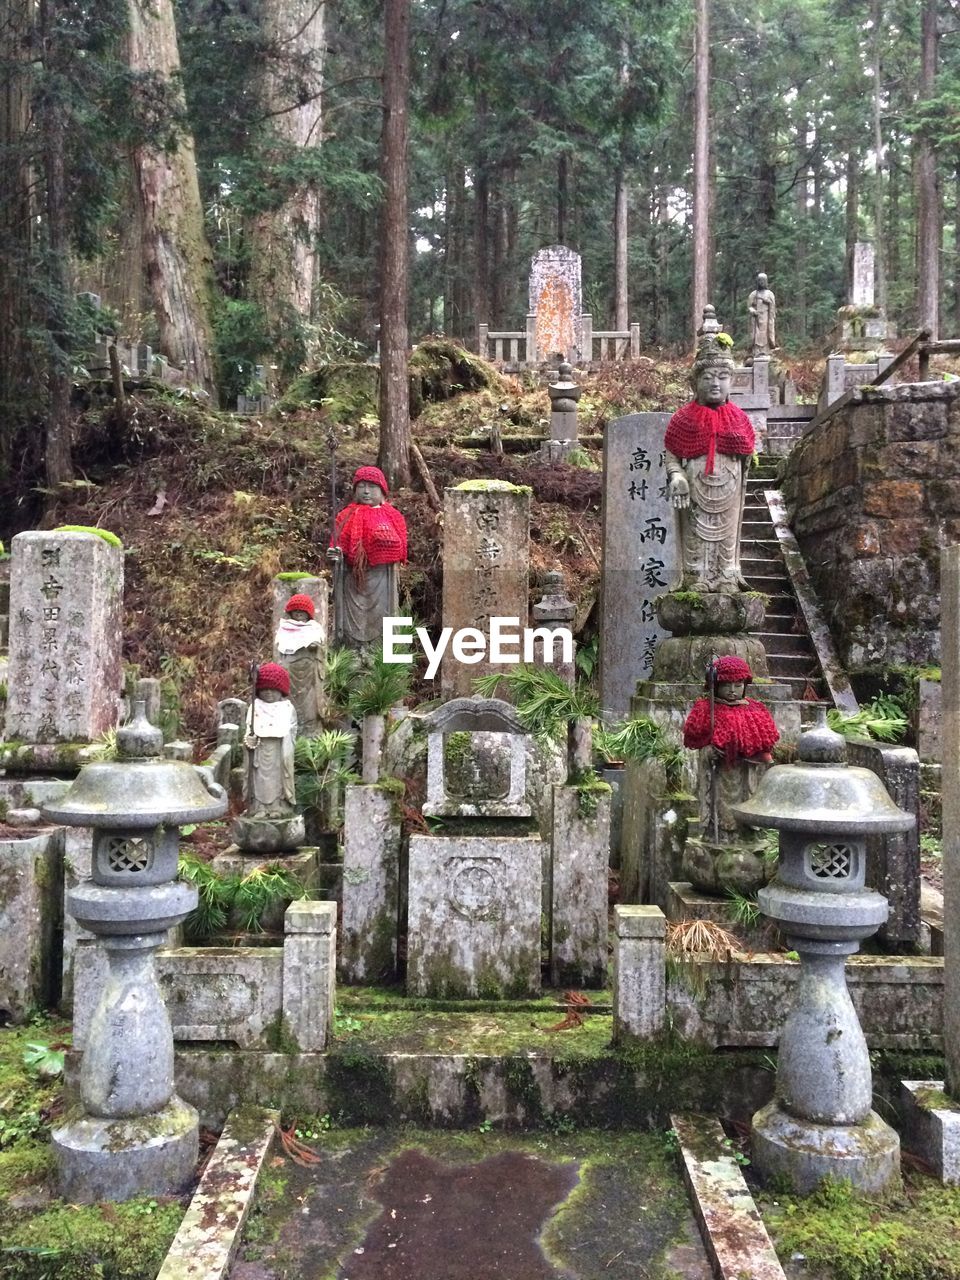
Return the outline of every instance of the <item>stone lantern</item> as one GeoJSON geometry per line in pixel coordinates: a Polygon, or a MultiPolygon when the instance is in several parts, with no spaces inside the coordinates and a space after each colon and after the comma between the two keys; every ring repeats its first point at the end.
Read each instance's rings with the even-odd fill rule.
{"type": "Polygon", "coordinates": [[[90,1023],[80,1075],[80,1105],[52,1135],[62,1197],[73,1203],[178,1192],[191,1177],[198,1153],[198,1113],[174,1094],[173,1033],[155,974],[154,951],[165,943],[167,931],[184,919],[198,902],[195,886],[177,880],[180,825],[222,817],[228,808],[226,794],[209,773],[184,762],[161,759],[162,733],[149,723],[140,700],[132,722],[117,732],[118,760],[85,765],[64,797],[43,807],[44,816],[51,822],[93,828],[92,876],[68,894],[67,908],[81,926],[98,936],[108,962],[106,981],[90,1023]]]}
{"type": "Polygon", "coordinates": [[[582,389],[573,378],[573,367],[565,361],[560,364],[556,382],[548,384],[547,390],[551,401],[551,439],[567,442],[575,442],[578,437],[577,410],[578,402],[582,394],[582,389]]]}
{"type": "Polygon", "coordinates": [[[769,768],[751,799],[732,807],[735,817],[752,826],[779,830],[779,874],[758,895],[760,908],[779,928],[800,957],[801,967],[795,1000],[780,1035],[775,1099],[752,1117],[752,1156],[760,1178],[784,1177],[799,1193],[810,1191],[826,1176],[847,1179],[858,1189],[874,1192],[899,1180],[899,1137],[872,1109],[872,1075],[866,1042],[846,984],[845,959],[887,919],[888,905],[882,894],[865,888],[866,844],[868,836],[909,830],[916,819],[895,805],[878,777],[871,771],[846,765],[843,738],[828,728],[822,711],[819,724],[798,739],[799,763],[769,768]]]}

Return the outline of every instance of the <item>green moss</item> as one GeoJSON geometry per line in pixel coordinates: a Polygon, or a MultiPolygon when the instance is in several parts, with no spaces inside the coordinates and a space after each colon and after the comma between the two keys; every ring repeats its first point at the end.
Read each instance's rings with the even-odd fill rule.
{"type": "Polygon", "coordinates": [[[491,479],[473,479],[459,483],[454,488],[459,491],[494,492],[532,493],[532,487],[524,485],[516,485],[507,481],[491,479]]]}
{"type": "Polygon", "coordinates": [[[826,1182],[809,1197],[801,1198],[778,1194],[775,1201],[766,1195],[758,1201],[780,1257],[802,1252],[811,1271],[824,1267],[834,1280],[954,1280],[960,1273],[960,1189],[942,1187],[926,1179],[908,1179],[903,1191],[883,1197],[872,1197],[853,1191],[848,1183],[826,1182]]]}
{"type": "Polygon", "coordinates": [[[275,575],[277,580],[286,582],[299,581],[316,576],[306,571],[292,571],[290,572],[282,572],[275,575]]]}
{"type": "Polygon", "coordinates": [[[289,1054],[295,1054],[300,1052],[300,1045],[291,1030],[285,1016],[281,1010],[265,1029],[264,1034],[264,1043],[269,1050],[280,1053],[289,1054]]]}
{"type": "Polygon", "coordinates": [[[389,1124],[395,1117],[393,1090],[389,1067],[383,1058],[362,1045],[350,1045],[329,1055],[326,1066],[326,1087],[329,1110],[341,1124],[389,1124]]]}
{"type": "Polygon", "coordinates": [[[53,1173],[54,1165],[52,1151],[48,1145],[36,1143],[29,1145],[19,1145],[10,1149],[0,1151],[0,1200],[6,1199],[15,1191],[22,1190],[28,1186],[44,1182],[53,1173]]]}
{"type": "Polygon", "coordinates": [[[696,606],[703,604],[703,597],[701,593],[696,591],[682,591],[676,591],[671,593],[672,598],[682,603],[687,603],[696,606]]]}
{"type": "Polygon", "coordinates": [[[53,532],[70,532],[87,533],[99,537],[111,546],[122,549],[123,544],[118,535],[100,527],[68,524],[57,527],[53,532]]]}
{"type": "Polygon", "coordinates": [[[182,1219],[183,1210],[179,1202],[139,1199],[123,1203],[80,1206],[57,1203],[40,1213],[0,1217],[0,1235],[3,1239],[3,1274],[6,1280],[42,1280],[55,1276],[59,1280],[153,1280],[182,1219]]]}

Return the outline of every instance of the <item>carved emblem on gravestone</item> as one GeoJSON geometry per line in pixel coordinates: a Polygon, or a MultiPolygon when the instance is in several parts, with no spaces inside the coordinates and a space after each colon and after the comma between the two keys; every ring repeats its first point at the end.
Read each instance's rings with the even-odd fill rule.
{"type": "Polygon", "coordinates": [[[467,862],[451,859],[448,863],[448,873],[451,878],[449,901],[452,909],[467,920],[487,920],[499,918],[503,915],[503,902],[498,886],[503,870],[502,861],[497,858],[473,859],[467,862]]]}

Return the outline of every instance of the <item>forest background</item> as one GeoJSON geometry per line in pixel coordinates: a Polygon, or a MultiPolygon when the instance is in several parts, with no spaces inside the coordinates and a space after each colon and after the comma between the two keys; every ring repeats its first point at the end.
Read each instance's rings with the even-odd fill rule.
{"type": "Polygon", "coordinates": [[[960,4],[951,0],[559,0],[382,0],[0,0],[0,477],[44,469],[50,486],[71,480],[69,394],[100,327],[161,350],[216,402],[230,407],[262,365],[280,390],[304,366],[372,353],[381,324],[387,381],[392,353],[435,331],[474,346],[477,322],[521,329],[526,310],[528,258],[543,245],[562,241],[583,255],[584,303],[599,328],[638,320],[646,349],[689,345],[698,284],[733,334],[746,338],[745,300],[758,270],[767,271],[778,296],[780,343],[795,353],[821,345],[845,296],[854,241],[870,237],[877,250],[877,301],[904,332],[923,324],[960,333],[960,4]],[[87,290],[102,296],[99,315],[77,296],[87,290]]]}

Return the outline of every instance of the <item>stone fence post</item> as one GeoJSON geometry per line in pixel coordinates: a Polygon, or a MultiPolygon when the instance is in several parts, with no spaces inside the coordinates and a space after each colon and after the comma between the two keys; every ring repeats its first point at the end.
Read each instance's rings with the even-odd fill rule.
{"type": "Polygon", "coordinates": [[[665,943],[666,919],[659,907],[649,905],[615,906],[614,970],[613,978],[614,1040],[653,1038],[662,1030],[665,1016],[665,943]]]}
{"type": "Polygon", "coordinates": [[[336,976],[336,902],[303,900],[292,902],[285,913],[284,926],[282,1007],[286,1026],[302,1052],[322,1051],[326,1046],[333,1030],[336,976]]]}

